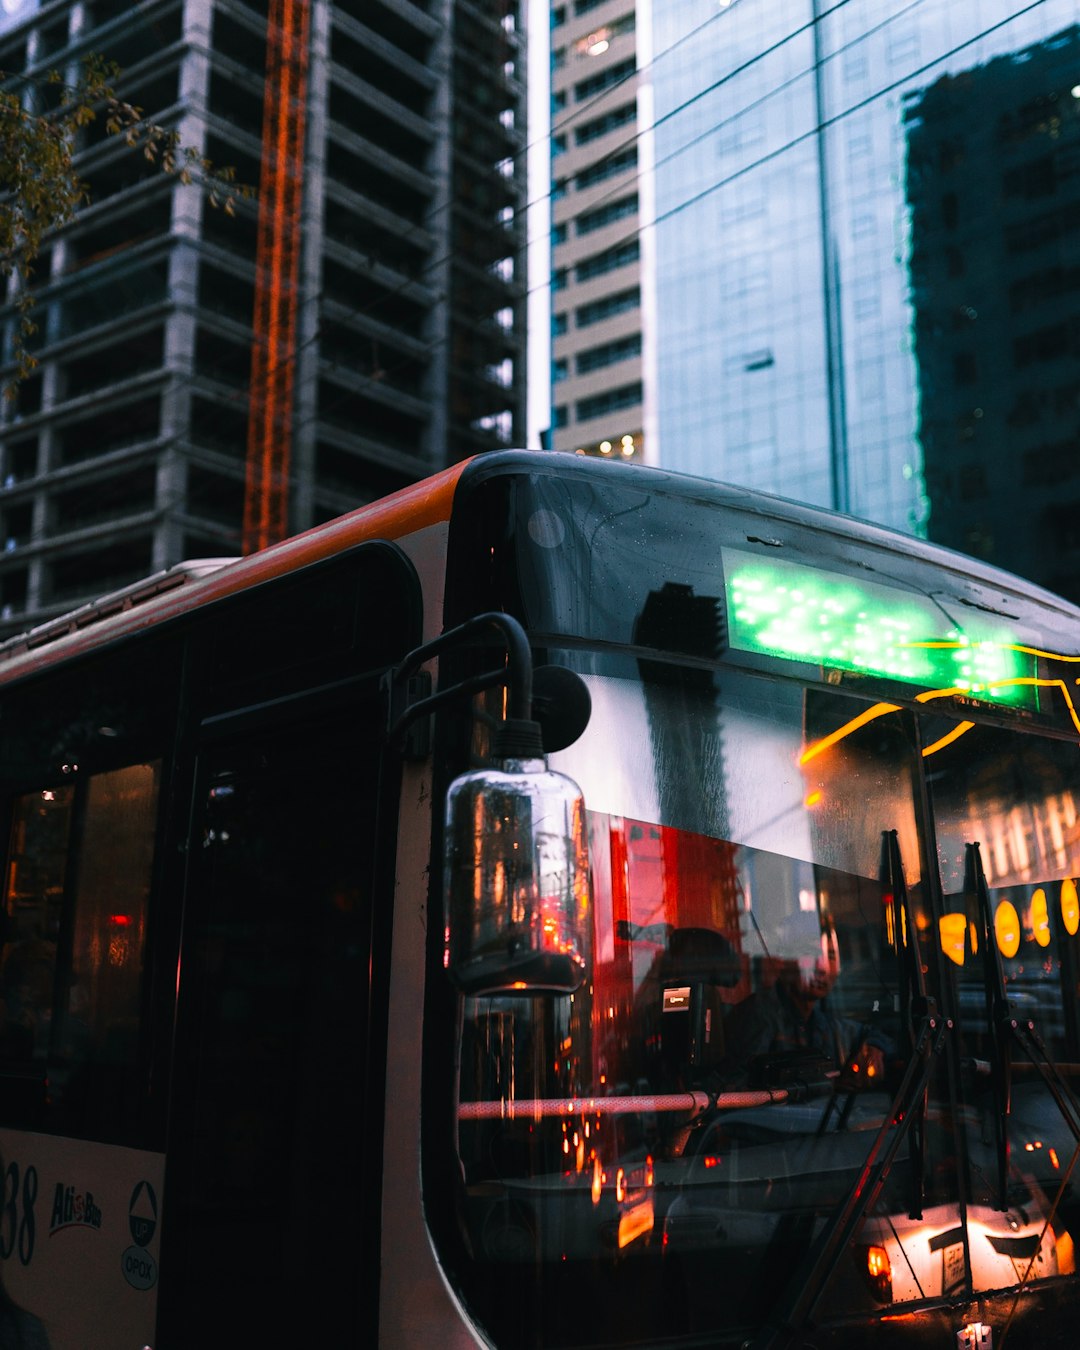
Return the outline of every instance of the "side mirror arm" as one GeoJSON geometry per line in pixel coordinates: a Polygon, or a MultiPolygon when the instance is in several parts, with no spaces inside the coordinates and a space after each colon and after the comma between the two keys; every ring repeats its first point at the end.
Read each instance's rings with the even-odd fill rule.
{"type": "Polygon", "coordinates": [[[525,631],[518,621],[505,613],[492,611],[478,615],[411,651],[384,679],[388,697],[388,717],[387,738],[392,743],[404,737],[403,750],[408,758],[425,758],[430,749],[430,738],[426,720],[419,729],[413,724],[455,699],[499,685],[507,685],[509,690],[508,713],[510,720],[532,721],[533,664],[531,651],[525,631]],[[465,644],[485,629],[495,628],[504,639],[507,655],[506,664],[430,693],[430,679],[421,668],[425,662],[445,651],[465,644]]]}

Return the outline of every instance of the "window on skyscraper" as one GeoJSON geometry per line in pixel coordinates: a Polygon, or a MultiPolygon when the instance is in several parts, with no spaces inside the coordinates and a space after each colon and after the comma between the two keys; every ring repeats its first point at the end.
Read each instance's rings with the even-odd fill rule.
{"type": "Polygon", "coordinates": [[[637,113],[637,102],[633,100],[579,126],[575,131],[575,140],[577,145],[587,144],[619,128],[636,121],[637,113]]]}
{"type": "Polygon", "coordinates": [[[578,421],[584,421],[629,407],[634,406],[642,401],[642,383],[638,381],[631,384],[608,390],[594,396],[579,400],[576,405],[576,414],[578,421]]]}
{"type": "Polygon", "coordinates": [[[582,351],[576,358],[575,370],[577,374],[582,375],[640,355],[642,349],[641,334],[635,334],[582,351]]]}
{"type": "Polygon", "coordinates": [[[640,288],[636,286],[600,298],[577,308],[575,312],[576,323],[580,327],[586,327],[618,314],[640,307],[640,288]]]}
{"type": "Polygon", "coordinates": [[[585,101],[631,78],[636,73],[636,57],[629,57],[596,74],[576,83],[573,88],[576,101],[585,101]]]}
{"type": "Polygon", "coordinates": [[[583,190],[636,167],[638,158],[636,145],[606,156],[577,174],[574,179],[577,190],[583,190]]]}
{"type": "Polygon", "coordinates": [[[591,211],[582,213],[576,220],[576,232],[579,236],[590,233],[607,225],[637,213],[639,204],[638,194],[634,194],[608,203],[591,211]]]}
{"type": "Polygon", "coordinates": [[[606,250],[583,259],[575,268],[575,277],[578,282],[583,282],[630,264],[638,260],[640,252],[639,240],[635,238],[624,241],[606,250]]]}

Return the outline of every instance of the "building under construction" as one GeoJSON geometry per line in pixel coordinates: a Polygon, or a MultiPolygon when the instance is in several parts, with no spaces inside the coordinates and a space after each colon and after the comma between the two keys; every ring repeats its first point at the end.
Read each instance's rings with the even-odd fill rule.
{"type": "MultiPolygon", "coordinates": [[[[89,598],[190,558],[238,554],[334,516],[464,456],[520,441],[523,435],[524,254],[524,30],[517,0],[152,0],[8,1],[0,18],[0,71],[10,81],[59,71],[73,80],[86,53],[101,52],[124,71],[117,92],[217,166],[229,166],[258,193],[230,214],[212,205],[206,185],[169,176],[95,122],[78,163],[92,201],[47,247],[35,272],[36,370],[0,412],[0,636],[25,630],[89,598]]],[[[7,295],[4,358],[11,376],[14,286],[7,295]]]]}

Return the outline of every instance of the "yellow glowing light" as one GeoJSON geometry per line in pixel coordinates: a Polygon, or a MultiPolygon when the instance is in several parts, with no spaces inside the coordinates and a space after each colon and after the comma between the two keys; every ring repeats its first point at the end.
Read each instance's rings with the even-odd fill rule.
{"type": "Polygon", "coordinates": [[[808,808],[815,806],[821,801],[823,795],[821,790],[814,790],[804,799],[804,806],[808,808]]]}
{"type": "Polygon", "coordinates": [[[1020,946],[1021,934],[1020,919],[1015,907],[1009,900],[1003,900],[996,910],[994,921],[995,935],[999,949],[1004,957],[1011,958],[1016,955],[1020,946]]]}
{"type": "Polygon", "coordinates": [[[1036,889],[1032,896],[1031,911],[1032,926],[1035,939],[1039,946],[1046,947],[1050,944],[1051,939],[1046,892],[1041,887],[1036,889]]]}
{"type": "Polygon", "coordinates": [[[923,748],[922,756],[927,757],[941,750],[958,739],[973,727],[974,723],[967,721],[963,721],[932,744],[923,748]]]}
{"type": "Polygon", "coordinates": [[[966,916],[960,913],[949,913],[942,916],[939,921],[941,948],[944,954],[958,966],[963,966],[965,958],[965,940],[968,924],[966,916]]]}
{"type": "Polygon", "coordinates": [[[1061,883],[1060,904],[1062,920],[1068,935],[1075,936],[1080,926],[1080,899],[1078,895],[1076,882],[1071,878],[1067,878],[1061,883]]]}
{"type": "Polygon", "coordinates": [[[618,1232],[618,1247],[622,1249],[651,1232],[654,1225],[654,1211],[652,1199],[648,1198],[634,1206],[620,1217],[618,1232]]]}
{"type": "Polygon", "coordinates": [[[1074,1245],[1070,1235],[1067,1230],[1063,1230],[1057,1238],[1056,1245],[1058,1273],[1062,1275],[1074,1274],[1076,1270],[1074,1245]]]}
{"type": "Polygon", "coordinates": [[[872,1246],[868,1249],[867,1258],[867,1269],[872,1278],[876,1278],[886,1275],[891,1275],[891,1266],[887,1252],[884,1248],[877,1246],[872,1246]]]}
{"type": "Polygon", "coordinates": [[[799,757],[799,764],[804,765],[862,726],[890,712],[899,710],[899,705],[879,702],[827,736],[807,747],[799,757]]]}

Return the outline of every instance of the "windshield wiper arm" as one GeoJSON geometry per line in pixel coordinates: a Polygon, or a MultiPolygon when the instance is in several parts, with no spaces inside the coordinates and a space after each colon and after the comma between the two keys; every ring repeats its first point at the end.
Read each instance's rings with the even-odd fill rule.
{"type": "Polygon", "coordinates": [[[754,1350],[774,1350],[790,1336],[798,1336],[807,1325],[845,1250],[854,1237],[865,1216],[877,1202],[901,1145],[912,1130],[917,1113],[912,1107],[925,1095],[934,1063],[941,1050],[950,1023],[938,1021],[928,1005],[921,1019],[920,1029],[901,1084],[845,1202],[827,1229],[818,1252],[805,1276],[796,1280],[797,1294],[775,1325],[764,1328],[761,1336],[754,1344],[754,1350]]]}
{"type": "Polygon", "coordinates": [[[918,931],[906,886],[896,831],[882,832],[881,882],[886,903],[892,907],[892,940],[899,962],[902,1028],[908,1052],[904,1076],[852,1187],[824,1233],[821,1243],[805,1275],[794,1282],[795,1294],[774,1325],[762,1329],[754,1350],[771,1350],[806,1327],[843,1254],[869,1211],[876,1205],[902,1143],[910,1134],[913,1171],[912,1217],[920,1218],[924,1185],[924,1135],[930,1075],[952,1023],[938,1018],[935,1002],[926,993],[918,931]]]}

